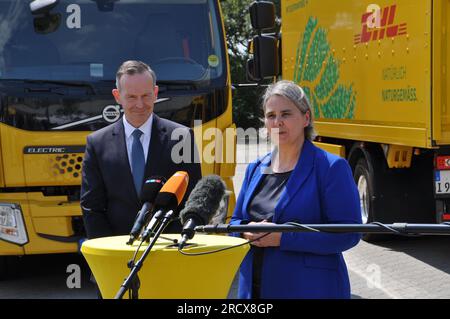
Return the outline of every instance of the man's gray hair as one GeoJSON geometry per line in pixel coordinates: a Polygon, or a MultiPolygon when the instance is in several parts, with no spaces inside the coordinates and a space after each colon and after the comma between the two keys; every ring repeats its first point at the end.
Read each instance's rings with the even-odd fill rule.
{"type": "Polygon", "coordinates": [[[311,141],[314,140],[317,135],[314,128],[313,112],[309,101],[303,89],[295,83],[291,81],[283,80],[270,85],[266,90],[263,96],[263,108],[265,112],[266,102],[273,96],[281,96],[286,98],[292,102],[304,115],[309,111],[310,115],[310,119],[309,124],[305,129],[305,138],[311,141]]]}
{"type": "Polygon", "coordinates": [[[119,89],[120,81],[121,77],[125,74],[132,75],[137,74],[141,74],[147,72],[151,75],[154,88],[156,84],[156,75],[154,71],[145,63],[141,61],[131,60],[128,61],[125,61],[119,68],[116,74],[116,88],[119,89]]]}

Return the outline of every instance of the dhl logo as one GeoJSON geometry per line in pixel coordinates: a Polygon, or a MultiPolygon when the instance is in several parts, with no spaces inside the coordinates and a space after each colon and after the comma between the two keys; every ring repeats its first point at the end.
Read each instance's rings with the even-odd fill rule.
{"type": "Polygon", "coordinates": [[[378,9],[369,7],[367,13],[363,14],[362,19],[362,33],[354,36],[354,44],[366,43],[372,41],[380,40],[385,38],[392,38],[407,34],[407,23],[398,24],[394,24],[394,22],[397,10],[397,5],[393,5],[382,9],[382,11],[378,6],[378,9]]]}

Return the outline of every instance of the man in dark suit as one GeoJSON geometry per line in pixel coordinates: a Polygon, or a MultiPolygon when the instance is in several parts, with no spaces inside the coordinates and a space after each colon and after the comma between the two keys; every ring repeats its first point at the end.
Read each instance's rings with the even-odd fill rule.
{"type": "MultiPolygon", "coordinates": [[[[142,207],[139,197],[143,183],[149,176],[163,176],[168,179],[177,171],[186,171],[189,175],[189,185],[183,201],[185,201],[190,192],[201,177],[201,168],[199,162],[194,160],[197,156],[192,130],[179,124],[158,117],[153,111],[158,92],[155,75],[148,65],[139,61],[125,61],[119,69],[116,76],[116,88],[112,92],[116,100],[124,110],[124,117],[117,122],[93,133],[88,136],[82,172],[81,204],[84,222],[88,238],[93,238],[129,234],[138,211],[142,207]],[[190,154],[173,154],[183,156],[184,162],[172,157],[172,148],[176,146],[190,154]],[[172,132],[178,138],[172,140],[172,132]],[[187,156],[191,159],[186,161],[187,156]]],[[[176,233],[181,231],[180,221],[174,221],[166,228],[166,232],[176,233]]]]}

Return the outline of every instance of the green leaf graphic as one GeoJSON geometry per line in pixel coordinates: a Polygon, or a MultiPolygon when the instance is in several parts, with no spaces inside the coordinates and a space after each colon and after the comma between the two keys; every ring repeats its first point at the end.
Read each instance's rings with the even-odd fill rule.
{"type": "Polygon", "coordinates": [[[294,73],[294,81],[300,85],[304,90],[310,101],[314,110],[314,114],[316,118],[342,119],[352,119],[354,116],[354,111],[356,104],[356,93],[353,89],[352,84],[347,86],[339,83],[340,77],[340,67],[338,63],[331,52],[326,30],[318,26],[318,20],[310,16],[303,37],[299,42],[294,73]]]}

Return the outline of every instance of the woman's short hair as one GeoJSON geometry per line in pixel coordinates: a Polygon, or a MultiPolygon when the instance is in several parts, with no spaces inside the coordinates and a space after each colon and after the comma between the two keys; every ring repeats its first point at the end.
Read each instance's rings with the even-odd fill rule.
{"type": "Polygon", "coordinates": [[[128,61],[125,61],[119,68],[116,74],[116,88],[119,89],[120,81],[121,77],[125,74],[131,75],[138,74],[142,74],[148,71],[152,78],[153,86],[154,88],[156,84],[156,75],[154,71],[145,63],[141,61],[131,60],[128,61]]]}
{"type": "Polygon", "coordinates": [[[314,140],[317,135],[314,128],[313,112],[309,101],[303,89],[295,83],[291,81],[283,80],[270,85],[266,90],[262,98],[263,102],[262,104],[264,112],[267,101],[273,96],[281,96],[290,100],[304,115],[309,111],[310,115],[310,119],[309,124],[305,129],[305,138],[311,141],[314,140]]]}

